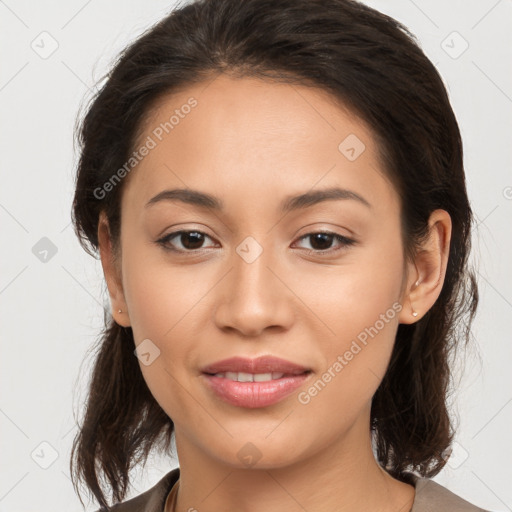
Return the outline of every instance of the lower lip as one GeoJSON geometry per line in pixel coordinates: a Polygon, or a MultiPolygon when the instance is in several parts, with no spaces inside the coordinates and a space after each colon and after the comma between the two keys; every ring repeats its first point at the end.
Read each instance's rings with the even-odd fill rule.
{"type": "Polygon", "coordinates": [[[304,383],[311,373],[307,373],[263,382],[240,382],[229,379],[206,374],[203,374],[207,384],[214,393],[223,400],[232,405],[249,408],[258,408],[272,405],[280,401],[292,393],[304,383]]]}

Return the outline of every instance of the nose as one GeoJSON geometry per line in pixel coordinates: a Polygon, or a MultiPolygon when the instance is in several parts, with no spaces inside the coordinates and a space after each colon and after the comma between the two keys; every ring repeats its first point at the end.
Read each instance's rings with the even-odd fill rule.
{"type": "Polygon", "coordinates": [[[295,315],[293,305],[293,293],[286,285],[286,280],[281,277],[279,267],[271,256],[269,250],[264,250],[254,261],[249,262],[235,252],[232,259],[233,267],[226,277],[220,283],[214,317],[214,321],[219,329],[236,331],[245,337],[258,337],[267,329],[277,331],[290,329],[295,315]]]}

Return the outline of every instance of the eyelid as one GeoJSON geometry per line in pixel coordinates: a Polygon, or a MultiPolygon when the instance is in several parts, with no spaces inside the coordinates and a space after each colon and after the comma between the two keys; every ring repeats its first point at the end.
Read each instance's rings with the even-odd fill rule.
{"type": "Polygon", "coordinates": [[[176,253],[187,254],[185,253],[194,254],[198,254],[208,249],[202,248],[189,250],[177,249],[171,246],[169,241],[174,238],[181,234],[186,233],[198,233],[212,240],[216,240],[207,233],[199,229],[189,228],[181,228],[175,231],[172,231],[159,238],[155,243],[161,245],[165,250],[172,251],[176,253]]]}
{"type": "Polygon", "coordinates": [[[322,257],[323,256],[331,256],[351,246],[355,245],[358,242],[354,239],[330,230],[321,228],[316,230],[311,231],[303,235],[299,236],[297,240],[300,241],[309,237],[316,234],[325,234],[333,236],[335,240],[336,240],[342,244],[339,248],[332,248],[324,250],[306,249],[301,249],[308,254],[322,257]]]}
{"type": "MultiPolygon", "coordinates": [[[[358,243],[355,239],[341,234],[331,230],[319,228],[318,229],[310,231],[294,239],[294,243],[302,240],[317,234],[324,234],[332,236],[341,244],[341,247],[322,250],[300,248],[301,252],[305,252],[309,255],[321,256],[330,256],[358,243]]],[[[165,250],[172,251],[176,253],[185,254],[196,255],[208,250],[207,248],[202,248],[187,250],[173,248],[170,244],[170,240],[183,233],[198,233],[205,236],[218,243],[214,238],[207,233],[198,229],[190,228],[180,228],[161,237],[155,241],[165,250]]]]}

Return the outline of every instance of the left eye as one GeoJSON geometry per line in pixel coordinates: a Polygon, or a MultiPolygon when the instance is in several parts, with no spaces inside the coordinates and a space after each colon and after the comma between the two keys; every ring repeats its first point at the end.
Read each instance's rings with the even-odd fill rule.
{"type": "Polygon", "coordinates": [[[301,237],[299,240],[305,240],[309,239],[313,249],[308,251],[310,253],[328,253],[337,251],[354,244],[355,241],[336,233],[326,232],[316,232],[314,233],[309,233],[301,237]],[[335,249],[331,248],[332,243],[336,241],[339,243],[339,247],[335,249]]]}
{"type": "MultiPolygon", "coordinates": [[[[181,230],[169,234],[158,240],[157,243],[168,250],[179,252],[193,252],[204,248],[202,246],[206,238],[213,240],[207,234],[196,230],[181,230]],[[176,247],[175,242],[171,243],[172,239],[177,239],[182,247],[176,247]]],[[[308,239],[314,247],[306,252],[310,253],[329,253],[337,251],[354,244],[354,240],[338,234],[330,232],[313,232],[300,237],[299,242],[308,239]],[[339,247],[334,249],[331,248],[333,242],[338,242],[339,247]]]]}

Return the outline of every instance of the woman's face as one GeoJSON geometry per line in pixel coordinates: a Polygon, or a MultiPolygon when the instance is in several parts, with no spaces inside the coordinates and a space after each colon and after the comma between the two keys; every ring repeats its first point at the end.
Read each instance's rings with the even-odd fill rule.
{"type": "Polygon", "coordinates": [[[403,297],[405,271],[400,226],[400,204],[396,191],[383,174],[371,132],[358,118],[336,106],[327,93],[306,87],[271,83],[253,79],[232,79],[222,75],[210,83],[197,84],[160,101],[145,122],[138,146],[140,161],[127,178],[122,200],[121,271],[126,311],[115,319],[132,327],[143,375],[152,394],[175,424],[179,458],[199,453],[228,466],[282,467],[331,449],[333,457],[355,451],[368,441],[370,402],[386,371],[399,322],[410,314],[410,304],[403,297]],[[240,384],[267,395],[268,400],[244,401],[229,383],[224,399],[209,385],[215,380],[201,372],[207,365],[236,356],[252,359],[272,355],[311,370],[306,376],[288,379],[293,388],[279,400],[271,388],[276,382],[240,384]],[[150,202],[158,194],[173,188],[210,195],[216,200],[205,205],[170,197],[150,202]],[[192,232],[186,235],[168,236],[180,230],[192,232]]]}

